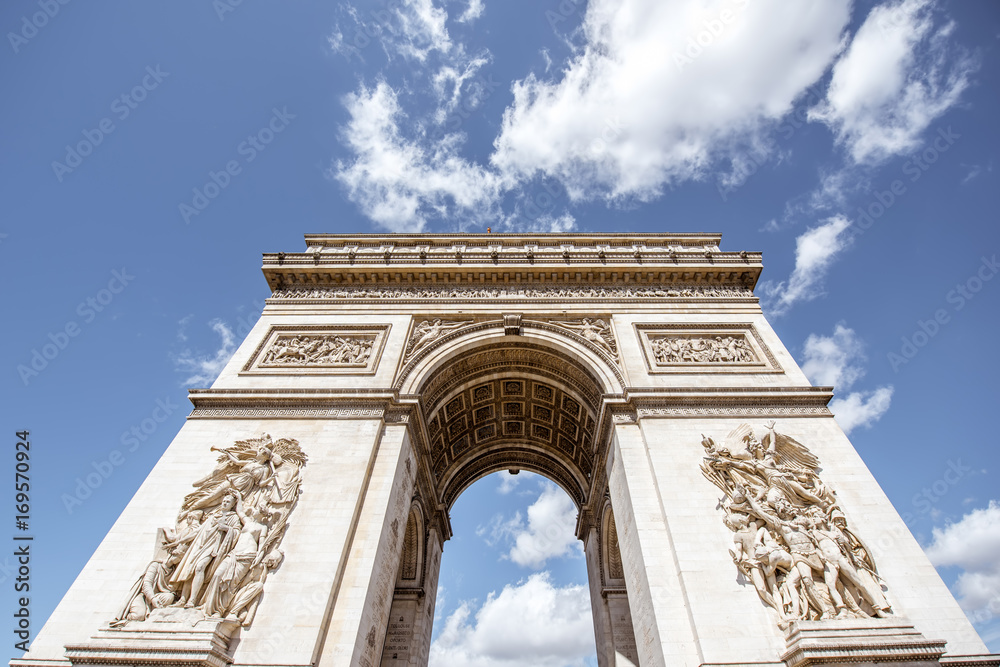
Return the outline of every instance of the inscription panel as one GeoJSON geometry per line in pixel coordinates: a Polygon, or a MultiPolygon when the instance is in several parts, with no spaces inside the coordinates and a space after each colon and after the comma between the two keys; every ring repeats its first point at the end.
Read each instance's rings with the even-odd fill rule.
{"type": "Polygon", "coordinates": [[[410,657],[416,647],[414,645],[414,628],[418,605],[416,599],[395,599],[392,604],[380,665],[384,667],[394,667],[409,664],[410,657]]]}
{"type": "Polygon", "coordinates": [[[623,657],[630,662],[618,661],[618,665],[639,665],[638,653],[627,595],[623,594],[614,594],[608,593],[607,600],[611,619],[612,635],[615,650],[619,658],[623,657]]]}

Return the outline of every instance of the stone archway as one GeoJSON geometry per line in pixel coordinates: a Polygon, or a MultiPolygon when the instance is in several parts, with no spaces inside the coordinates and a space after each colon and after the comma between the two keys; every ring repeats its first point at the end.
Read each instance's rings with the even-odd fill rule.
{"type": "MultiPolygon", "coordinates": [[[[306,252],[265,254],[263,270],[272,293],[260,319],[211,388],[192,391],[190,417],[22,659],[14,667],[120,664],[292,667],[426,663],[441,547],[451,534],[447,511],[463,488],[494,470],[515,468],[541,472],[561,485],[581,509],[575,532],[585,547],[601,665],[640,661],[643,667],[754,664],[830,664],[832,654],[811,649],[813,640],[835,626],[847,632],[837,643],[853,661],[996,665],[968,620],[828,410],[831,388],[812,387],[764,316],[752,291],[762,271],[760,253],[722,251],[718,234],[658,234],[478,234],[308,235],[306,252]],[[281,549],[244,580],[221,583],[260,602],[252,622],[207,617],[208,602],[192,610],[152,609],[153,622],[121,618],[135,582],[171,566],[160,552],[197,480],[229,471],[215,453],[271,438],[285,442],[298,442],[308,460],[295,484],[296,512],[282,527],[281,549]],[[823,619],[824,600],[812,594],[794,610],[795,591],[810,593],[805,565],[786,570],[784,594],[775,582],[746,581],[732,561],[736,513],[765,522],[774,546],[804,545],[795,530],[757,501],[765,497],[775,511],[787,492],[810,506],[781,512],[843,524],[860,539],[843,552],[860,558],[861,539],[887,541],[893,548],[878,556],[878,576],[891,599],[895,619],[823,619]],[[805,465],[803,483],[836,490],[836,504],[781,483],[770,468],[745,472],[761,443],[742,436],[770,430],[780,421],[769,442],[803,454],[788,459],[805,465]],[[159,637],[168,637],[184,650],[158,654],[159,637]],[[756,493],[743,494],[740,470],[749,475],[756,493]],[[202,626],[193,634],[187,613],[202,626]]],[[[876,600],[875,590],[848,581],[860,595],[876,600]]],[[[270,504],[295,501],[283,493],[270,504]]]]}
{"type": "MultiPolygon", "coordinates": [[[[427,348],[404,369],[402,386],[411,394],[420,396],[420,414],[427,442],[423,456],[438,500],[446,540],[451,534],[447,512],[464,490],[480,478],[501,470],[536,472],[554,482],[568,494],[579,511],[575,533],[584,544],[599,665],[638,664],[625,581],[617,555],[617,570],[608,570],[608,553],[618,554],[613,519],[607,492],[607,478],[601,462],[606,454],[609,413],[605,399],[618,395],[620,375],[595,346],[588,347],[572,333],[540,322],[522,321],[515,336],[502,333],[496,323],[467,327],[427,348]]],[[[431,627],[419,628],[421,614],[413,612],[413,592],[397,580],[381,665],[426,664],[431,627]]],[[[427,529],[420,560],[429,564],[422,579],[436,583],[443,544],[427,529]]],[[[415,558],[407,541],[400,557],[399,578],[415,558]]],[[[422,585],[423,608],[430,618],[435,591],[422,585]]],[[[411,511],[407,536],[418,513],[411,511]]]]}

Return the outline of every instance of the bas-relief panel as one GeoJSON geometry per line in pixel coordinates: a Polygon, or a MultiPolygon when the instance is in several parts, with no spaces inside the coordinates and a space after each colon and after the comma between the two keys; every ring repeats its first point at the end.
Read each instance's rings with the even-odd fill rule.
{"type": "Polygon", "coordinates": [[[240,372],[246,375],[342,375],[375,374],[391,324],[350,326],[338,325],[273,325],[240,372]]]}
{"type": "Polygon", "coordinates": [[[734,533],[731,556],[738,569],[754,586],[761,600],[777,613],[779,626],[783,628],[795,621],[893,616],[870,550],[849,527],[834,490],[821,480],[819,459],[795,439],[777,432],[773,421],[766,424],[766,434],[759,440],[750,425],[744,423],[728,434],[720,447],[710,436],[701,441],[706,453],[701,468],[704,476],[725,494],[721,502],[725,523],[734,533]]]}
{"type": "Polygon", "coordinates": [[[201,618],[231,618],[248,627],[252,622],[269,573],[280,566],[284,556],[279,547],[300,492],[301,469],[307,461],[296,440],[282,438],[273,441],[268,434],[258,438],[238,441],[228,447],[211,449],[220,452],[217,466],[210,475],[194,483],[195,490],[185,497],[175,526],[158,531],[157,555],[135,584],[119,616],[111,623],[112,627],[121,627],[133,621],[155,620],[196,622],[201,618]]]}
{"type": "Polygon", "coordinates": [[[749,323],[697,324],[638,323],[634,326],[649,374],[681,373],[780,373],[782,369],[754,326],[749,323]]]}

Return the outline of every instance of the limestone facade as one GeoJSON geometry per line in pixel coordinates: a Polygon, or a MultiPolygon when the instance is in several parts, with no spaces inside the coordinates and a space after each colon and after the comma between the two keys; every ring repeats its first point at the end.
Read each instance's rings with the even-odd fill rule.
{"type": "Polygon", "coordinates": [[[265,254],[263,272],[272,292],[261,317],[211,388],[191,391],[192,414],[23,657],[11,665],[211,664],[248,666],[425,665],[428,655],[441,554],[452,534],[447,509],[470,483],[500,469],[537,471],[559,484],[579,507],[577,530],[586,554],[599,665],[789,665],[869,663],[997,665],[827,408],[833,389],[812,387],[762,314],[753,290],[761,271],[760,253],[720,251],[720,236],[711,234],[469,235],[308,235],[306,252],[265,254]],[[796,552],[794,533],[818,535],[797,516],[821,522],[835,514],[864,545],[840,546],[843,561],[878,566],[870,580],[887,602],[883,619],[847,575],[829,575],[830,557],[796,552]],[[789,562],[774,567],[775,582],[754,583],[754,558],[735,558],[732,520],[760,520],[753,547],[772,541],[772,554],[788,552],[789,562]],[[753,447],[719,449],[729,435],[749,430],[800,444],[799,464],[777,450],[755,456],[753,447]],[[174,576],[176,564],[200,540],[218,539],[216,551],[199,559],[207,583],[178,608],[191,577],[174,576]],[[234,450],[239,442],[259,442],[263,437],[297,443],[305,459],[293,469],[270,444],[234,450]],[[859,611],[818,616],[833,603],[830,586],[857,601],[859,611]],[[123,605],[138,593],[139,618],[123,618],[123,605]],[[706,459],[726,476],[717,484],[703,474],[706,459]],[[142,606],[143,584],[153,593],[142,606]],[[720,447],[707,451],[706,436],[720,447]]]}

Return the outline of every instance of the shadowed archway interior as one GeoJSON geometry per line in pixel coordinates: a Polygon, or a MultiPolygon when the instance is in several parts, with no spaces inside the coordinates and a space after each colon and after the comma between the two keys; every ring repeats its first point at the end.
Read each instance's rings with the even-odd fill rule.
{"type": "Polygon", "coordinates": [[[594,473],[595,441],[601,394],[597,380],[571,357],[539,345],[499,342],[462,355],[430,376],[422,389],[424,418],[429,432],[432,479],[445,505],[450,507],[462,491],[480,477],[499,470],[528,470],[548,476],[565,490],[579,507],[585,505],[594,473]]]}

